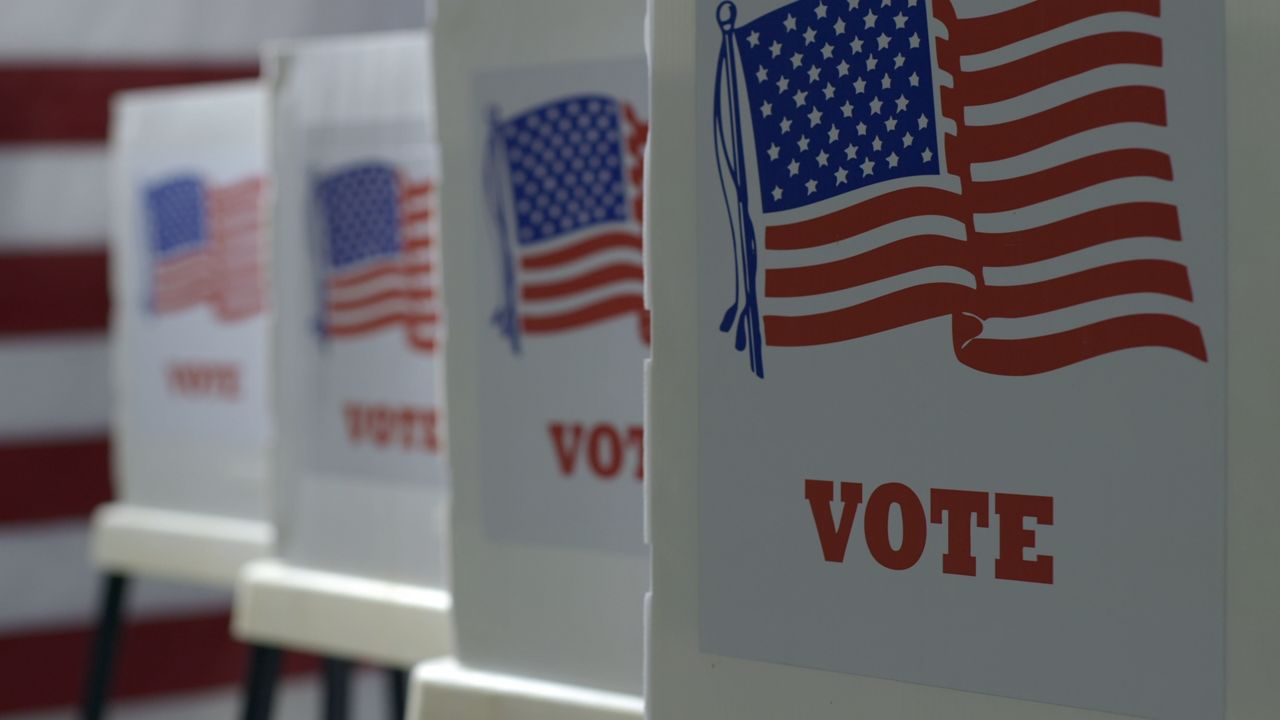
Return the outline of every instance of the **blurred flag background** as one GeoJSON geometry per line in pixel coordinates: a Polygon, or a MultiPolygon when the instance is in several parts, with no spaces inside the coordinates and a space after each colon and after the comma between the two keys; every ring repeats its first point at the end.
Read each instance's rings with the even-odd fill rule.
{"type": "MultiPolygon", "coordinates": [[[[87,518],[94,506],[110,498],[106,240],[108,229],[106,136],[110,95],[127,88],[256,76],[260,42],[273,38],[418,27],[424,23],[424,0],[5,0],[0,5],[0,717],[27,720],[71,719],[79,696],[97,599],[98,579],[88,563],[87,518]]],[[[143,581],[134,585],[116,678],[113,717],[121,719],[234,717],[245,652],[228,637],[228,596],[210,591],[143,581]]],[[[312,717],[316,713],[289,698],[312,691],[306,679],[289,684],[281,695],[278,717],[312,717]]]]}

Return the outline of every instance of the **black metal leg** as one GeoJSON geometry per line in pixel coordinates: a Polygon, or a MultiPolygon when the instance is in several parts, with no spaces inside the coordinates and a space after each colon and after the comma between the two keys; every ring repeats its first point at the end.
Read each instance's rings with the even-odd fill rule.
{"type": "Polygon", "coordinates": [[[390,697],[389,707],[392,720],[405,720],[408,686],[408,671],[396,668],[387,668],[387,675],[390,697]]]}
{"type": "Polygon", "coordinates": [[[324,701],[323,716],[324,720],[347,720],[349,712],[350,681],[352,665],[349,661],[330,658],[324,658],[323,663],[324,689],[324,701]]]}
{"type": "Polygon", "coordinates": [[[91,651],[89,668],[85,684],[82,711],[83,720],[100,720],[104,715],[112,684],[116,657],[118,652],[123,606],[128,585],[128,578],[120,574],[106,574],[104,578],[97,629],[91,651]]]}
{"type": "Polygon", "coordinates": [[[277,648],[254,645],[251,649],[249,665],[247,671],[243,708],[243,720],[268,720],[271,716],[275,689],[283,653],[277,648]]]}

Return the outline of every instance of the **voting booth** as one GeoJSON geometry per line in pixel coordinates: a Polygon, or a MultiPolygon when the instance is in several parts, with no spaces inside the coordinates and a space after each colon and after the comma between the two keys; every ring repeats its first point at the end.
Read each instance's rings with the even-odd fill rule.
{"type": "Polygon", "coordinates": [[[645,3],[632,0],[567,0],[533,3],[457,0],[438,4],[435,51],[443,157],[442,226],[450,336],[446,351],[449,457],[453,481],[452,566],[457,658],[420,665],[414,673],[410,717],[458,720],[465,718],[639,718],[642,714],[642,603],[647,584],[647,551],[643,537],[643,363],[648,354],[648,321],[643,302],[642,237],[644,150],[649,125],[643,34],[645,3]]]}
{"type": "MultiPolygon", "coordinates": [[[[270,86],[271,164],[274,183],[269,215],[275,255],[273,267],[278,309],[271,340],[278,424],[274,469],[274,506],[280,537],[277,556],[247,566],[238,583],[234,617],[236,636],[255,645],[255,683],[247,699],[250,717],[267,715],[278,649],[302,650],[329,657],[330,702],[342,702],[350,661],[365,661],[403,672],[414,662],[448,652],[449,636],[444,544],[447,486],[441,451],[443,411],[437,376],[444,331],[441,309],[437,211],[440,173],[426,35],[421,31],[278,43],[267,48],[264,65],[270,86]]],[[[393,672],[393,696],[404,698],[404,674],[393,672]]]]}
{"type": "Polygon", "coordinates": [[[650,517],[654,575],[650,610],[647,703],[653,720],[843,716],[1194,720],[1271,716],[1278,702],[1276,529],[1276,430],[1274,228],[1276,98],[1256,91],[1275,74],[1277,10],[1263,2],[891,0],[737,0],[719,3],[653,0],[651,184],[648,232],[654,344],[649,377],[650,517]]]}
{"type": "Polygon", "coordinates": [[[111,327],[115,501],[97,509],[92,520],[92,555],[107,581],[85,712],[97,718],[109,684],[114,643],[128,578],[141,575],[230,589],[242,564],[268,553],[273,537],[267,518],[266,461],[271,440],[266,342],[270,306],[259,212],[265,184],[265,94],[256,80],[129,92],[115,97],[111,118],[111,327]]]}

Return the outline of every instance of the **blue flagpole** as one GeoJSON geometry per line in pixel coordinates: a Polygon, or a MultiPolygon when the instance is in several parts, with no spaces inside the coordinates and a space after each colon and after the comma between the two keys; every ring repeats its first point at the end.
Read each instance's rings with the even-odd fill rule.
{"type": "Polygon", "coordinates": [[[486,189],[489,197],[490,207],[501,252],[503,296],[501,305],[495,312],[491,320],[509,340],[514,354],[519,354],[521,350],[520,331],[516,298],[515,264],[511,245],[514,240],[510,234],[505,198],[506,189],[502,180],[502,154],[499,116],[496,108],[492,108],[490,114],[489,138],[486,162],[486,189]]]}
{"type": "Polygon", "coordinates": [[[741,108],[736,33],[737,7],[729,0],[718,5],[717,17],[722,33],[722,45],[716,79],[716,103],[715,116],[717,144],[727,144],[720,150],[725,153],[735,192],[736,208],[730,207],[731,224],[735,235],[735,264],[740,275],[742,307],[737,306],[737,289],[735,293],[735,304],[727,314],[721,328],[727,332],[731,323],[731,314],[737,310],[735,347],[748,352],[751,370],[759,377],[764,378],[762,335],[757,291],[758,247],[750,211],[741,108]],[[728,103],[729,137],[724,137],[720,104],[727,97],[728,103]]]}

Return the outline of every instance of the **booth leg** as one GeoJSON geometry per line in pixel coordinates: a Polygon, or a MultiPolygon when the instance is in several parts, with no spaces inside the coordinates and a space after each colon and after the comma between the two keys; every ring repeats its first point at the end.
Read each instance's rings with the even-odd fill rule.
{"type": "Polygon", "coordinates": [[[391,720],[405,720],[408,686],[408,671],[397,668],[387,668],[387,674],[389,694],[389,706],[391,720]]]}
{"type": "Polygon", "coordinates": [[[123,613],[123,605],[128,585],[128,578],[121,574],[106,574],[104,578],[98,622],[89,660],[88,672],[85,683],[82,710],[83,720],[100,720],[104,715],[113,679],[116,658],[118,653],[121,622],[123,613]]]}
{"type": "Polygon", "coordinates": [[[352,667],[352,663],[348,661],[330,658],[324,658],[323,665],[324,699],[323,716],[324,720],[347,720],[349,712],[350,682],[352,667]]]}
{"type": "Polygon", "coordinates": [[[246,679],[243,706],[243,720],[268,720],[271,715],[275,688],[283,652],[276,648],[255,645],[251,647],[250,659],[246,679]]]}

